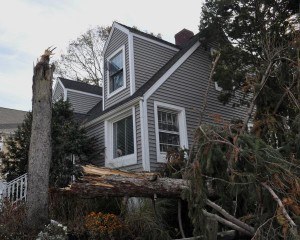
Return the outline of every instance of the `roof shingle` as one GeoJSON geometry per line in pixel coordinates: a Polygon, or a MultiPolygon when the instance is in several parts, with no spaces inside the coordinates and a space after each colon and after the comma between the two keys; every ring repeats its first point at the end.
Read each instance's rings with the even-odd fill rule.
{"type": "Polygon", "coordinates": [[[102,88],[98,86],[76,81],[63,78],[59,77],[60,81],[61,81],[65,88],[70,89],[71,89],[84,92],[94,94],[103,96],[102,95],[102,88]]]}

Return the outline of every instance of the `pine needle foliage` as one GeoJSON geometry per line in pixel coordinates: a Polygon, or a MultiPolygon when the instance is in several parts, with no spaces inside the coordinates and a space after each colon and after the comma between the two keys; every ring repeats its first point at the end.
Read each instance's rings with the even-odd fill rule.
{"type": "MultiPolygon", "coordinates": [[[[93,148],[92,139],[88,138],[84,129],[80,127],[79,123],[75,121],[73,111],[69,102],[61,100],[53,104],[52,119],[52,157],[50,173],[50,185],[53,187],[63,187],[69,184],[72,175],[76,176],[80,176],[81,172],[79,167],[75,164],[74,166],[71,155],[77,156],[77,163],[83,163],[91,158],[96,152],[93,148]]],[[[8,153],[3,154],[3,168],[2,173],[6,176],[7,182],[27,172],[29,146],[31,133],[32,113],[28,112],[21,126],[19,126],[14,135],[9,138],[7,144],[8,153]]]]}
{"type": "Polygon", "coordinates": [[[285,239],[288,237],[296,237],[295,231],[289,223],[281,208],[267,189],[261,184],[266,184],[272,189],[282,202],[294,222],[299,226],[300,222],[300,160],[295,158],[290,158],[295,152],[285,155],[281,153],[281,149],[276,149],[266,143],[262,139],[248,133],[239,134],[239,127],[232,125],[220,127],[201,125],[197,131],[197,136],[198,142],[191,159],[192,161],[185,176],[191,181],[191,188],[186,197],[189,203],[189,211],[192,222],[194,225],[194,232],[195,236],[204,233],[205,219],[201,211],[206,207],[204,203],[207,196],[213,197],[216,201],[213,201],[235,217],[242,219],[248,224],[258,229],[255,239],[274,239],[285,239]]]}

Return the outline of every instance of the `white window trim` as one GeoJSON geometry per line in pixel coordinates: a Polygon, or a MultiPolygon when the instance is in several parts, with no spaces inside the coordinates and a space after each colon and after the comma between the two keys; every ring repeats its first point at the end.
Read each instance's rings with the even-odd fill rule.
{"type": "Polygon", "coordinates": [[[119,88],[111,93],[110,92],[110,82],[109,69],[107,66],[107,80],[107,98],[110,98],[120,92],[126,88],[126,61],[125,63],[126,58],[125,57],[126,53],[125,49],[125,45],[123,45],[114,52],[108,57],[106,62],[108,63],[110,60],[112,58],[117,54],[122,51],[123,53],[123,86],[119,88]]]}
{"type": "Polygon", "coordinates": [[[224,90],[223,89],[223,88],[219,86],[217,82],[215,80],[214,84],[215,82],[215,90],[220,91],[224,90]]]}
{"type": "Polygon", "coordinates": [[[121,112],[117,115],[115,115],[109,119],[105,120],[105,144],[106,148],[105,161],[105,166],[111,168],[116,168],[137,164],[137,154],[136,133],[136,123],[135,110],[135,106],[132,107],[121,112]],[[119,157],[115,158],[113,156],[113,123],[114,123],[131,115],[132,115],[133,119],[133,123],[134,145],[134,153],[132,154],[119,157]]]}
{"type": "Polygon", "coordinates": [[[178,114],[179,133],[180,137],[180,147],[184,149],[189,147],[188,146],[187,128],[186,121],[185,108],[169,104],[156,101],[154,101],[154,114],[155,124],[156,144],[157,158],[157,162],[165,163],[166,161],[166,154],[160,152],[159,134],[158,119],[158,108],[160,107],[172,110],[174,110],[179,113],[178,114]]]}

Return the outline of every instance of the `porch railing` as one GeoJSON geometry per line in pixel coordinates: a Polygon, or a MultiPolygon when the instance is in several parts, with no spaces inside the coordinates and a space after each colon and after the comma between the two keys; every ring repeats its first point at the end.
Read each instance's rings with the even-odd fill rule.
{"type": "Polygon", "coordinates": [[[12,203],[14,203],[22,200],[26,200],[27,188],[27,173],[26,173],[13,180],[9,182],[3,182],[2,185],[2,195],[0,190],[0,200],[2,200],[6,198],[8,200],[12,203]]]}

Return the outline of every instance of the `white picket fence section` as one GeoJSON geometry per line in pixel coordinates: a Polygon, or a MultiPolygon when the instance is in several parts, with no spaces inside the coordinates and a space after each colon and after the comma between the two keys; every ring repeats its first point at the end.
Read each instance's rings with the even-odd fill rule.
{"type": "Polygon", "coordinates": [[[26,173],[13,180],[9,182],[4,182],[0,183],[0,201],[6,198],[8,200],[12,203],[15,203],[22,200],[26,200],[27,190],[27,173],[26,173]]]}

